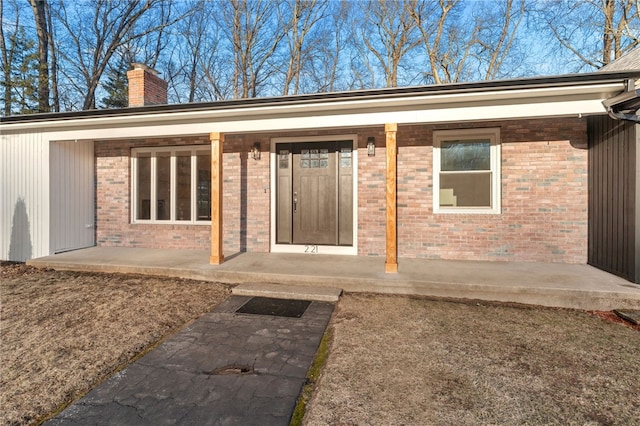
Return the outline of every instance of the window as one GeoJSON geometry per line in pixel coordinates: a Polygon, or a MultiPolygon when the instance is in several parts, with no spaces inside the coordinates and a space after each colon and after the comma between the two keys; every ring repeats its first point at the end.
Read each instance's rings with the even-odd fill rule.
{"type": "Polygon", "coordinates": [[[211,161],[210,146],[141,148],[132,149],[132,222],[137,223],[209,223],[211,219],[211,197],[210,193],[211,171],[211,161]]]}
{"type": "Polygon", "coordinates": [[[500,138],[499,129],[477,129],[442,131],[434,131],[434,173],[433,180],[434,186],[433,207],[435,213],[500,213],[500,138]]]}

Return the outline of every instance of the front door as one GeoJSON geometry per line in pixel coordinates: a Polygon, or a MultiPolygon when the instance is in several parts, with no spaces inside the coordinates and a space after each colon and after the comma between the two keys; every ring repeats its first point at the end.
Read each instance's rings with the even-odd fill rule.
{"type": "Polygon", "coordinates": [[[277,164],[277,227],[276,231],[278,244],[316,245],[352,245],[353,237],[353,174],[352,141],[337,141],[333,142],[285,143],[276,144],[277,164]]]}

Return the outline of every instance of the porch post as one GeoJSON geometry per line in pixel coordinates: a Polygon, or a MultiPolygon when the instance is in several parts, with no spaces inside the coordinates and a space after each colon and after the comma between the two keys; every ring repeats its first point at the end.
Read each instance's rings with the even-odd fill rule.
{"type": "Polygon", "coordinates": [[[398,269],[397,260],[397,196],[396,192],[397,184],[397,146],[396,141],[397,123],[385,124],[386,142],[386,250],[385,273],[397,273],[398,269]]]}
{"type": "Polygon", "coordinates": [[[223,150],[224,134],[217,132],[210,133],[211,149],[211,245],[210,264],[218,265],[224,262],[224,256],[222,250],[223,227],[222,210],[222,184],[223,180],[222,175],[222,154],[223,150]]]}

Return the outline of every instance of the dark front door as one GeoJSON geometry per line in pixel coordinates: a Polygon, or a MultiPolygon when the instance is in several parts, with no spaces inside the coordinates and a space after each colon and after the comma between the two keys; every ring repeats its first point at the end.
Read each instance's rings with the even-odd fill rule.
{"type": "Polygon", "coordinates": [[[277,242],[281,244],[328,245],[351,245],[353,228],[352,217],[353,200],[352,141],[325,142],[276,144],[277,166],[277,242]]]}

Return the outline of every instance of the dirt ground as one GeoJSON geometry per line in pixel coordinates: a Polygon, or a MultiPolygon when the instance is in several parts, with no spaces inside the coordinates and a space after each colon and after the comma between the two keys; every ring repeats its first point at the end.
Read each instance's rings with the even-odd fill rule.
{"type": "Polygon", "coordinates": [[[640,331],[605,319],[612,316],[570,310],[515,306],[484,303],[457,303],[410,297],[348,294],[342,297],[332,320],[333,336],[328,358],[304,419],[305,425],[529,425],[552,424],[575,425],[640,425],[640,331]]]}
{"type": "Polygon", "coordinates": [[[186,324],[212,309],[229,295],[229,287],[220,284],[187,280],[130,275],[45,271],[18,264],[2,263],[0,267],[0,425],[15,425],[30,424],[86,392],[115,370],[127,364],[136,356],[186,324]]]}

